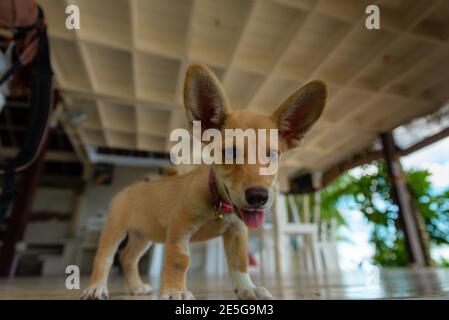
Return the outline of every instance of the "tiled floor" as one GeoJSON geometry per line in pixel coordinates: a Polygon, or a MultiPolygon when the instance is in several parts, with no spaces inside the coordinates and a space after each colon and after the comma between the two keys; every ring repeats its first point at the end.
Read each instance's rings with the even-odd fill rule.
{"type": "MultiPolygon", "coordinates": [[[[276,299],[445,299],[449,299],[449,269],[443,270],[406,270],[400,269],[368,274],[360,272],[343,273],[339,275],[323,275],[319,276],[305,275],[284,276],[280,278],[273,277],[263,281],[254,274],[253,279],[259,285],[263,285],[268,288],[276,299]]],[[[65,278],[19,278],[15,280],[0,280],[0,299],[77,299],[81,295],[81,290],[69,290],[65,288],[65,278]]],[[[197,299],[235,299],[227,277],[207,277],[197,274],[189,276],[188,281],[189,287],[197,299]]],[[[111,295],[111,299],[155,299],[159,296],[157,292],[149,296],[137,297],[127,295],[123,281],[120,276],[113,276],[110,282],[109,290],[111,295]]],[[[159,286],[159,279],[152,279],[151,284],[157,290],[159,286]]],[[[81,283],[82,290],[85,287],[86,279],[82,278],[81,283]]]]}

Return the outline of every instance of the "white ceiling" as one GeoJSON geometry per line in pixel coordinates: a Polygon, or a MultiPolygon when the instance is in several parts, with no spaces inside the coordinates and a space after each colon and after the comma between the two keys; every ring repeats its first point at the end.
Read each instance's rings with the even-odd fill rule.
{"type": "Polygon", "coordinates": [[[365,25],[365,7],[376,1],[338,0],[111,0],[39,0],[47,15],[51,41],[53,64],[58,85],[70,109],[84,112],[86,116],[78,131],[85,146],[103,146],[136,150],[167,151],[170,145],[168,139],[170,130],[186,124],[181,98],[185,69],[191,62],[207,64],[220,78],[235,109],[246,109],[269,113],[295,89],[313,79],[320,79],[327,82],[330,92],[327,108],[322,118],[306,139],[302,147],[291,153],[284,160],[284,168],[300,168],[325,169],[372,144],[379,132],[392,129],[416,117],[430,112],[441,106],[449,97],[449,0],[393,0],[377,1],[381,10],[381,30],[366,30],[365,25]],[[81,11],[81,30],[71,31],[65,28],[65,8],[67,4],[77,4],[81,11]]]}

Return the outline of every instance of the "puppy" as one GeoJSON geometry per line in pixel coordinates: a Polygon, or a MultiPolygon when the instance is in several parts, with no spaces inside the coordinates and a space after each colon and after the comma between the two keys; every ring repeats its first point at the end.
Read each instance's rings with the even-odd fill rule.
{"type": "MultiPolygon", "coordinates": [[[[193,295],[186,286],[186,273],[190,264],[189,245],[191,241],[204,241],[219,236],[223,238],[229,273],[236,294],[239,299],[268,299],[272,297],[266,289],[255,285],[248,274],[248,227],[258,227],[263,222],[265,211],[273,204],[277,174],[261,175],[259,169],[268,165],[257,162],[250,164],[246,162],[242,164],[216,164],[200,166],[188,174],[164,178],[151,182],[140,182],[128,187],[115,196],[109,207],[109,215],[101,236],[88,288],[84,291],[82,299],[104,299],[108,297],[107,279],[114,254],[120,242],[128,235],[128,243],[120,257],[127,286],[132,294],[139,295],[148,294],[152,288],[142,282],[138,270],[139,259],[153,242],[164,243],[164,264],[162,276],[161,299],[192,299],[193,295]]],[[[325,83],[318,81],[309,83],[292,94],[271,116],[245,111],[232,111],[221,84],[209,69],[201,65],[191,65],[187,71],[184,90],[184,102],[189,122],[201,121],[202,130],[214,128],[222,132],[226,129],[278,129],[278,141],[276,150],[267,144],[266,151],[270,159],[275,158],[298,145],[302,138],[319,118],[324,109],[327,93],[325,83]]],[[[224,157],[235,156],[236,150],[223,150],[224,157]]]]}

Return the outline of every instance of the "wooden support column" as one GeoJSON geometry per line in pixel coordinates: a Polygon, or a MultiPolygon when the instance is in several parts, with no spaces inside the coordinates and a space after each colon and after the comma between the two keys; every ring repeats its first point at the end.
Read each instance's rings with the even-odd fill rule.
{"type": "Polygon", "coordinates": [[[321,210],[321,198],[322,178],[322,173],[320,172],[313,172],[312,175],[312,181],[314,192],[314,200],[313,217],[313,221],[311,222],[318,224],[320,220],[321,210]]]}
{"type": "Polygon", "coordinates": [[[302,215],[303,223],[310,223],[310,195],[308,194],[304,194],[302,197],[302,215]]]}
{"type": "Polygon", "coordinates": [[[408,189],[404,172],[403,171],[399,160],[399,156],[394,139],[393,134],[390,132],[381,134],[380,136],[383,148],[383,154],[386,162],[395,201],[399,209],[399,218],[403,228],[406,247],[412,263],[418,267],[424,267],[429,266],[429,261],[427,261],[426,256],[424,242],[421,235],[416,217],[413,211],[411,196],[408,189]]]}
{"type": "Polygon", "coordinates": [[[0,277],[7,277],[10,275],[14,260],[16,248],[16,244],[23,239],[29,217],[30,216],[37,188],[43,169],[48,138],[48,129],[47,134],[42,138],[46,140],[43,143],[39,154],[31,166],[24,171],[20,180],[18,193],[15,198],[12,207],[12,211],[7,223],[3,244],[0,253],[0,277]]]}

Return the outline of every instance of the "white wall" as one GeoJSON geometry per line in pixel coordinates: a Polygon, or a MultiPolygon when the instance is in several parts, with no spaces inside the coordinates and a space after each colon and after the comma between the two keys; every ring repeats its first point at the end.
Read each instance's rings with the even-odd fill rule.
{"type": "Polygon", "coordinates": [[[44,188],[38,188],[33,206],[33,211],[46,211],[68,213],[73,209],[75,198],[75,194],[73,190],[66,189],[44,188]]]}
{"type": "MultiPolygon", "coordinates": [[[[67,189],[42,188],[38,188],[32,210],[33,213],[41,211],[64,214],[73,213],[75,201],[75,192],[67,189]]],[[[55,219],[51,221],[33,222],[29,222],[25,231],[24,240],[28,243],[46,244],[55,243],[61,243],[68,235],[68,231],[69,221],[60,221],[55,219]]]]}
{"type": "Polygon", "coordinates": [[[114,195],[124,188],[135,182],[144,180],[149,175],[156,175],[157,173],[156,169],[146,168],[120,167],[115,167],[113,174],[113,179],[111,185],[101,186],[90,184],[86,187],[84,196],[82,200],[80,216],[77,234],[82,235],[85,229],[88,217],[95,215],[106,210],[114,195]]]}

